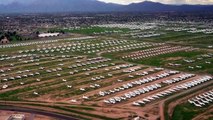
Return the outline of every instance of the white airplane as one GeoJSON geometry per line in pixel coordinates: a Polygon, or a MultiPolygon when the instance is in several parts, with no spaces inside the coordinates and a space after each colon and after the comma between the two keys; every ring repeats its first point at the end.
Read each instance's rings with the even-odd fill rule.
{"type": "Polygon", "coordinates": [[[140,106],[140,104],[136,102],[131,103],[135,106],[140,106]]]}
{"type": "Polygon", "coordinates": [[[145,102],[141,100],[139,100],[138,103],[143,104],[145,104],[145,102]]]}
{"type": "Polygon", "coordinates": [[[212,101],[213,99],[213,97],[208,96],[207,98],[211,99],[212,101]]]}
{"type": "Polygon", "coordinates": [[[113,98],[112,100],[111,98],[110,103],[115,104],[116,102],[113,98]]]}
{"type": "Polygon", "coordinates": [[[110,102],[108,100],[104,100],[104,104],[105,103],[109,104],[110,102]]]}
{"type": "Polygon", "coordinates": [[[76,103],[78,101],[74,99],[73,99],[69,101],[72,101],[70,102],[76,103]]]}
{"type": "Polygon", "coordinates": [[[209,101],[204,98],[205,99],[201,99],[201,100],[203,103],[207,103],[208,105],[209,101]]]}
{"type": "Polygon", "coordinates": [[[199,104],[194,103],[194,105],[198,107],[203,107],[199,104]]]}
{"type": "Polygon", "coordinates": [[[205,103],[200,101],[196,101],[201,105],[205,105],[205,103]]]}
{"type": "Polygon", "coordinates": [[[20,82],[20,85],[24,85],[24,83],[22,82],[20,82]]]}
{"type": "Polygon", "coordinates": [[[72,88],[72,86],[71,85],[67,85],[68,88],[72,88]]]}
{"type": "Polygon", "coordinates": [[[156,95],[151,96],[154,98],[161,98],[156,95]]]}
{"type": "Polygon", "coordinates": [[[149,100],[145,98],[144,97],[143,101],[150,102],[150,100],[149,100]]]}
{"type": "Polygon", "coordinates": [[[108,91],[111,93],[115,93],[115,91],[111,90],[108,91]]]}
{"type": "Polygon", "coordinates": [[[38,95],[38,93],[37,92],[33,92],[34,95],[38,95]]]}
{"type": "Polygon", "coordinates": [[[202,99],[198,97],[198,96],[194,97],[198,100],[202,99]]]}
{"type": "Polygon", "coordinates": [[[146,97],[148,98],[146,99],[155,100],[154,98],[149,96],[150,97],[146,97]]]}
{"type": "Polygon", "coordinates": [[[86,96],[81,97],[84,99],[88,99],[86,100],[90,99],[86,96]]]}
{"type": "Polygon", "coordinates": [[[146,88],[143,88],[145,92],[149,92],[150,91],[146,88]]]}
{"type": "Polygon", "coordinates": [[[195,102],[189,99],[188,98],[188,102],[192,104],[192,103],[196,103],[195,102]]]}
{"type": "Polygon", "coordinates": [[[62,79],[63,82],[66,82],[68,80],[62,79]]]}
{"type": "Polygon", "coordinates": [[[212,102],[212,100],[207,98],[203,98],[205,101],[212,102]]]}
{"type": "Polygon", "coordinates": [[[165,96],[160,93],[159,93],[155,95],[162,97],[165,96]]]}
{"type": "Polygon", "coordinates": [[[3,88],[4,89],[8,88],[8,85],[3,85],[2,89],[3,88]]]}

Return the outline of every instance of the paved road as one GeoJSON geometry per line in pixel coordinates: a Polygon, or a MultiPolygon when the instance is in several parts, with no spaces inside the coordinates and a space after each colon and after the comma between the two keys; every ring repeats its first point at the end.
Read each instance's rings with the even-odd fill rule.
{"type": "Polygon", "coordinates": [[[37,114],[51,117],[56,118],[62,120],[80,120],[76,118],[74,118],[71,116],[64,115],[56,113],[45,111],[38,110],[29,108],[16,107],[12,106],[1,106],[0,109],[1,110],[14,111],[19,112],[23,112],[37,114]]]}

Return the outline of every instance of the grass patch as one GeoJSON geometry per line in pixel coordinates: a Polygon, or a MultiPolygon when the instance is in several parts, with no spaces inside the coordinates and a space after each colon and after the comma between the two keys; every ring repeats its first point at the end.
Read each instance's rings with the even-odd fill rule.
{"type": "Polygon", "coordinates": [[[172,120],[190,120],[195,117],[195,116],[203,111],[202,109],[198,109],[192,105],[188,103],[185,104],[179,105],[178,104],[175,108],[172,116],[172,120]]]}
{"type": "Polygon", "coordinates": [[[137,63],[149,65],[154,66],[163,66],[169,61],[165,59],[169,58],[174,57],[185,57],[190,58],[197,55],[201,54],[203,52],[197,51],[193,51],[191,52],[178,52],[166,54],[161,55],[149,58],[143,59],[139,61],[136,61],[137,63]]]}

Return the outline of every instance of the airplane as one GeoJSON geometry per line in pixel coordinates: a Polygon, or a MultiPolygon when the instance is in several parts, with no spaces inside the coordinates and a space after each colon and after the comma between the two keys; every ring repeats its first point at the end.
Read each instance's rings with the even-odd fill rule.
{"type": "Polygon", "coordinates": [[[194,103],[194,105],[198,107],[202,107],[202,105],[194,103]]]}
{"type": "Polygon", "coordinates": [[[84,99],[90,99],[86,96],[81,97],[84,99]]]}
{"type": "Polygon", "coordinates": [[[70,102],[76,103],[78,101],[73,99],[69,101],[72,101],[70,102]]]}
{"type": "Polygon", "coordinates": [[[144,104],[146,103],[141,100],[139,100],[138,103],[143,104],[144,104]]]}
{"type": "Polygon", "coordinates": [[[136,102],[133,102],[133,105],[136,106],[140,106],[140,104],[136,102]]]}

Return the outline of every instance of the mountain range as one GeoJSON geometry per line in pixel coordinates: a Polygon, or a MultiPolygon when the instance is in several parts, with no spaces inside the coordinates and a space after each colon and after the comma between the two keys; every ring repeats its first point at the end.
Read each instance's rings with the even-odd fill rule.
{"type": "Polygon", "coordinates": [[[26,4],[19,2],[15,2],[5,5],[1,4],[0,7],[0,13],[42,13],[47,12],[45,13],[56,12],[114,12],[112,11],[119,12],[166,12],[175,11],[182,12],[186,12],[190,11],[191,12],[200,11],[204,11],[213,12],[213,5],[173,5],[165,4],[154,2],[147,1],[139,3],[133,3],[128,5],[124,5],[101,2],[96,0],[34,0],[33,2],[26,4]]]}

